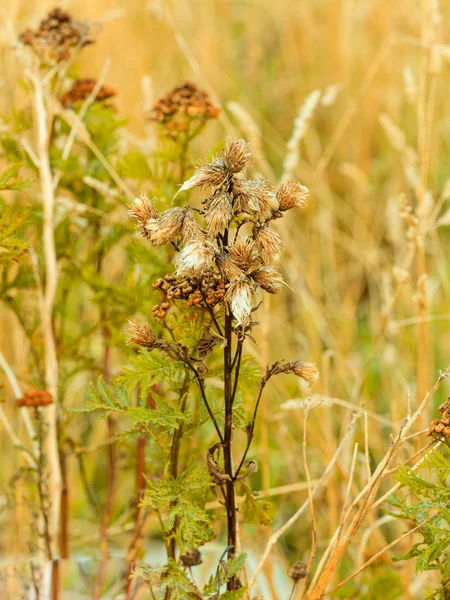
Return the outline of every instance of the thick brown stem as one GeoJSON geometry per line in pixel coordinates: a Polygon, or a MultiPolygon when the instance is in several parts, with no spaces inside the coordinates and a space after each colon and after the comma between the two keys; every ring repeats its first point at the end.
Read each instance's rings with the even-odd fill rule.
{"type": "MultiPolygon", "coordinates": [[[[228,313],[225,318],[225,336],[227,341],[224,350],[224,393],[225,415],[224,444],[224,467],[225,473],[229,475],[230,480],[226,482],[227,533],[227,543],[230,548],[228,554],[228,558],[235,556],[237,524],[236,522],[237,516],[234,484],[233,477],[232,444],[232,433],[233,417],[232,408],[233,403],[231,346],[232,344],[232,317],[228,313]]],[[[236,589],[236,578],[234,577],[227,583],[227,588],[230,592],[236,589]]]]}

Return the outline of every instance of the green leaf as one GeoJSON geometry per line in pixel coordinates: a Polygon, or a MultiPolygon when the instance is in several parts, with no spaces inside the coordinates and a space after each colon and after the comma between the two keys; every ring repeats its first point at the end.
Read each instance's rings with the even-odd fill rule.
{"type": "Polygon", "coordinates": [[[130,151],[119,159],[117,165],[117,169],[120,175],[124,177],[139,180],[150,179],[152,178],[152,174],[146,158],[142,153],[135,151],[130,151]]]}
{"type": "Polygon", "coordinates": [[[31,183],[18,176],[18,172],[22,165],[22,163],[16,163],[11,166],[5,171],[0,176],[0,191],[13,190],[21,190],[29,187],[31,183]]]}

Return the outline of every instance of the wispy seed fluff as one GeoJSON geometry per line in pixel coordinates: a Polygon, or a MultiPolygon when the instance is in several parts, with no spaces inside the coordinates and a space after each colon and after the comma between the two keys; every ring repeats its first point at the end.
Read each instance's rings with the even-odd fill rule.
{"type": "Polygon", "coordinates": [[[256,235],[256,243],[261,257],[264,264],[269,264],[270,262],[279,260],[279,255],[283,242],[282,238],[272,229],[265,225],[257,230],[256,235]]]}
{"type": "Polygon", "coordinates": [[[204,239],[204,233],[194,217],[191,213],[187,213],[183,223],[182,232],[182,240],[184,244],[188,243],[192,241],[197,240],[204,239]]]}
{"type": "Polygon", "coordinates": [[[179,253],[176,260],[176,271],[177,275],[181,275],[196,274],[200,275],[210,270],[213,264],[216,252],[217,252],[213,245],[209,242],[205,240],[194,240],[186,245],[179,253]]]}
{"type": "Polygon", "coordinates": [[[217,158],[209,163],[205,163],[198,166],[190,179],[184,182],[182,186],[178,191],[176,195],[193,187],[205,188],[208,187],[219,187],[223,185],[229,176],[229,172],[225,163],[224,159],[217,158]]]}
{"type": "Polygon", "coordinates": [[[149,233],[146,228],[147,222],[151,219],[156,219],[158,216],[158,212],[149,199],[146,194],[142,194],[135,199],[134,203],[128,205],[129,210],[128,211],[129,215],[137,221],[141,235],[145,237],[149,237],[149,233]]]}
{"type": "Polygon", "coordinates": [[[156,246],[167,244],[175,239],[182,233],[183,225],[187,212],[186,208],[175,207],[167,210],[157,217],[149,219],[146,225],[146,229],[153,245],[156,246]]]}
{"type": "Polygon", "coordinates": [[[262,179],[254,180],[249,180],[235,179],[233,187],[235,201],[233,206],[237,212],[244,212],[248,214],[261,214],[266,212],[269,207],[277,208],[278,205],[271,187],[262,179]]]}
{"type": "Polygon", "coordinates": [[[249,148],[249,146],[244,140],[236,138],[227,138],[224,150],[224,161],[228,170],[232,175],[243,171],[250,163],[253,156],[249,148]]]}
{"type": "Polygon", "coordinates": [[[260,262],[256,252],[256,245],[255,241],[248,237],[239,237],[229,249],[229,253],[235,263],[242,271],[246,272],[251,268],[258,266],[260,262]]]}
{"type": "Polygon", "coordinates": [[[229,302],[232,314],[236,319],[238,325],[245,323],[249,318],[251,314],[251,303],[253,291],[249,279],[245,276],[231,283],[226,294],[226,298],[229,302]]]}
{"type": "Polygon", "coordinates": [[[208,233],[214,236],[228,227],[233,215],[232,200],[229,194],[225,193],[218,193],[213,196],[210,202],[207,203],[207,210],[205,214],[205,218],[208,228],[208,233]]]}
{"type": "Polygon", "coordinates": [[[216,264],[220,272],[224,277],[227,280],[231,282],[241,278],[244,274],[240,268],[237,265],[231,256],[224,253],[221,253],[216,256],[216,264]]]}
{"type": "Polygon", "coordinates": [[[127,342],[128,345],[135,344],[148,349],[153,349],[156,342],[156,338],[151,329],[149,325],[146,323],[142,326],[141,326],[134,322],[130,321],[129,320],[127,328],[131,335],[127,342]]]}
{"type": "Polygon", "coordinates": [[[278,292],[282,289],[283,281],[282,277],[274,267],[270,266],[266,266],[258,269],[252,272],[251,275],[252,279],[259,285],[267,292],[273,294],[278,292]]]}
{"type": "Polygon", "coordinates": [[[283,373],[287,374],[292,373],[308,382],[311,385],[316,382],[319,378],[319,372],[315,364],[307,362],[299,361],[292,361],[282,364],[277,363],[274,366],[273,374],[278,374],[283,373]]]}
{"type": "Polygon", "coordinates": [[[278,210],[282,211],[286,211],[296,207],[305,207],[309,194],[308,188],[292,180],[282,182],[276,194],[276,197],[279,203],[278,210]]]}

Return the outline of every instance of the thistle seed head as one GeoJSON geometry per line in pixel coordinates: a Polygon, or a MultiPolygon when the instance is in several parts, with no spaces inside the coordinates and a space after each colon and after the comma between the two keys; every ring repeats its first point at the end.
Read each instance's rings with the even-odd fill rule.
{"type": "Polygon", "coordinates": [[[191,213],[187,213],[183,223],[182,234],[182,242],[185,244],[195,240],[201,240],[205,238],[205,235],[200,226],[194,217],[191,213]]]}
{"type": "Polygon", "coordinates": [[[150,327],[146,322],[142,327],[135,322],[129,321],[127,328],[131,335],[127,341],[127,345],[136,344],[149,350],[153,349],[157,341],[157,340],[150,327]]]}
{"type": "Polygon", "coordinates": [[[201,553],[197,548],[192,548],[185,551],[185,553],[180,555],[180,559],[184,567],[189,567],[196,566],[202,564],[202,558],[201,553]]]}
{"type": "Polygon", "coordinates": [[[208,228],[208,233],[215,237],[220,232],[227,228],[233,216],[232,205],[232,199],[228,193],[219,193],[214,195],[207,205],[205,216],[208,228]]]}
{"type": "Polygon", "coordinates": [[[274,209],[278,206],[271,187],[262,179],[254,180],[235,179],[233,183],[234,208],[237,213],[243,213],[260,215],[265,213],[271,205],[274,209]]]}
{"type": "Polygon", "coordinates": [[[146,224],[146,229],[148,233],[148,236],[154,246],[164,245],[176,239],[182,232],[184,222],[188,209],[184,208],[174,207],[164,212],[155,218],[150,218],[146,224]]]}
{"type": "Polygon", "coordinates": [[[158,212],[149,199],[144,193],[135,199],[134,203],[128,205],[128,214],[137,221],[141,235],[148,238],[150,235],[146,227],[147,223],[150,219],[157,219],[158,215],[158,212]]]}
{"type": "Polygon", "coordinates": [[[263,262],[266,265],[271,262],[279,260],[279,255],[283,242],[280,236],[272,229],[266,225],[256,229],[256,243],[263,262]]]}
{"type": "Polygon", "coordinates": [[[212,243],[211,243],[204,239],[195,240],[187,244],[178,255],[176,261],[177,268],[176,271],[177,275],[183,275],[194,274],[201,275],[210,270],[213,264],[216,252],[217,252],[212,243]]]}
{"type": "Polygon", "coordinates": [[[216,256],[216,264],[220,272],[226,280],[231,282],[241,278],[244,274],[234,261],[232,257],[229,254],[221,253],[216,256]]]}
{"type": "Polygon", "coordinates": [[[238,326],[247,322],[251,314],[251,304],[253,293],[253,289],[249,279],[245,276],[241,277],[241,278],[230,283],[226,296],[226,298],[230,305],[231,312],[237,321],[238,326]]]}
{"type": "Polygon", "coordinates": [[[276,194],[276,197],[279,203],[278,210],[282,211],[286,211],[296,207],[302,207],[306,206],[307,201],[309,194],[308,188],[292,180],[288,180],[280,185],[276,194]]]}
{"type": "Polygon", "coordinates": [[[239,237],[229,249],[229,254],[238,267],[244,272],[246,272],[250,269],[259,266],[260,262],[257,255],[256,244],[254,240],[248,237],[239,237]]]}
{"type": "Polygon", "coordinates": [[[270,266],[265,266],[258,269],[254,271],[250,275],[254,281],[266,291],[272,294],[279,292],[282,288],[284,282],[281,275],[274,267],[270,266]]]}
{"type": "Polygon", "coordinates": [[[228,138],[226,141],[223,155],[225,164],[227,169],[231,174],[235,174],[241,172],[250,164],[253,155],[249,149],[249,145],[244,140],[237,138],[228,138]]]}
{"type": "Polygon", "coordinates": [[[307,576],[308,572],[306,564],[300,561],[296,561],[289,570],[288,572],[288,576],[295,581],[297,581],[303,579],[307,576]]]}
{"type": "MultiPolygon", "coordinates": [[[[75,103],[84,101],[92,94],[97,84],[97,80],[90,78],[86,78],[82,79],[78,79],[74,81],[70,89],[61,96],[60,100],[64,107],[72,107],[75,103]]],[[[112,88],[103,84],[97,92],[94,99],[95,102],[99,102],[107,100],[117,95],[117,92],[112,88]]]]}

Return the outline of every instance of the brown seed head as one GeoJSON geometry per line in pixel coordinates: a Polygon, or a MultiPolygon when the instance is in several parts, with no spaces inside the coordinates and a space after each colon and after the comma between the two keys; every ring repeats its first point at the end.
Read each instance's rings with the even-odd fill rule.
{"type": "Polygon", "coordinates": [[[158,212],[149,199],[144,193],[135,199],[134,203],[128,205],[128,214],[137,221],[141,235],[147,238],[151,236],[146,228],[147,222],[151,219],[157,219],[158,215],[158,212]]]}
{"type": "Polygon", "coordinates": [[[142,347],[146,348],[150,350],[154,348],[157,340],[150,327],[147,323],[140,327],[136,322],[129,321],[127,329],[132,334],[127,342],[128,345],[132,344],[136,344],[142,347]]]}
{"type": "Polygon", "coordinates": [[[272,188],[262,179],[254,180],[245,180],[236,178],[233,182],[234,208],[237,213],[243,213],[260,215],[266,212],[271,204],[275,208],[277,205],[272,188]]]}
{"type": "Polygon", "coordinates": [[[22,397],[17,400],[17,407],[40,407],[49,405],[54,402],[53,397],[48,391],[44,390],[32,390],[25,393],[22,397]]]}
{"type": "Polygon", "coordinates": [[[238,173],[244,170],[250,163],[252,159],[252,154],[247,143],[243,140],[238,138],[227,138],[223,154],[224,158],[224,161],[228,171],[232,174],[238,173]]]}
{"type": "Polygon", "coordinates": [[[278,210],[282,211],[286,211],[296,207],[301,207],[305,206],[309,195],[309,190],[304,186],[294,181],[288,180],[290,181],[283,182],[278,189],[276,196],[279,204],[278,210]]]}
{"type": "Polygon", "coordinates": [[[146,224],[146,229],[148,233],[148,236],[154,246],[164,245],[176,239],[181,234],[185,217],[187,213],[187,209],[175,207],[164,212],[156,218],[150,218],[146,224]]]}
{"type": "Polygon", "coordinates": [[[251,275],[252,279],[266,291],[273,294],[278,292],[282,289],[283,281],[282,277],[274,267],[270,266],[265,266],[258,269],[252,272],[251,275]]]}
{"type": "Polygon", "coordinates": [[[231,256],[236,264],[242,271],[246,272],[251,268],[257,267],[260,263],[257,253],[256,245],[255,241],[248,237],[239,237],[229,249],[230,256],[231,256]]]}
{"type": "Polygon", "coordinates": [[[216,264],[220,272],[227,281],[234,281],[241,278],[244,274],[229,254],[221,253],[216,256],[216,264]]]}
{"type": "Polygon", "coordinates": [[[177,275],[195,274],[200,275],[204,274],[211,269],[214,259],[216,251],[213,245],[205,239],[200,239],[189,242],[178,255],[176,261],[177,269],[176,271],[177,275]]]}
{"type": "MultiPolygon", "coordinates": [[[[61,96],[60,101],[66,107],[72,107],[75,103],[84,101],[92,94],[97,84],[97,80],[90,78],[86,78],[84,79],[79,79],[74,82],[69,90],[61,96]]],[[[116,91],[110,87],[102,85],[96,94],[94,101],[100,102],[111,98],[117,95],[116,91]]]]}
{"type": "Polygon", "coordinates": [[[205,218],[208,228],[208,232],[215,237],[220,232],[227,228],[233,216],[232,207],[232,200],[229,194],[224,192],[214,194],[207,204],[205,218]]]}
{"type": "Polygon", "coordinates": [[[261,257],[264,264],[268,264],[273,261],[278,261],[281,248],[283,244],[283,241],[279,235],[272,229],[266,225],[256,230],[256,243],[261,257]]]}
{"type": "Polygon", "coordinates": [[[226,296],[226,298],[230,305],[231,312],[237,321],[237,325],[245,324],[248,320],[251,314],[251,303],[253,295],[253,287],[249,278],[244,275],[240,278],[230,283],[226,296]]]}
{"type": "Polygon", "coordinates": [[[54,8],[40,24],[36,30],[28,29],[19,35],[19,39],[24,45],[29,47],[40,60],[49,63],[61,62],[70,58],[77,49],[86,46],[94,41],[93,27],[87,23],[81,23],[72,18],[70,14],[58,8],[54,8]]]}

